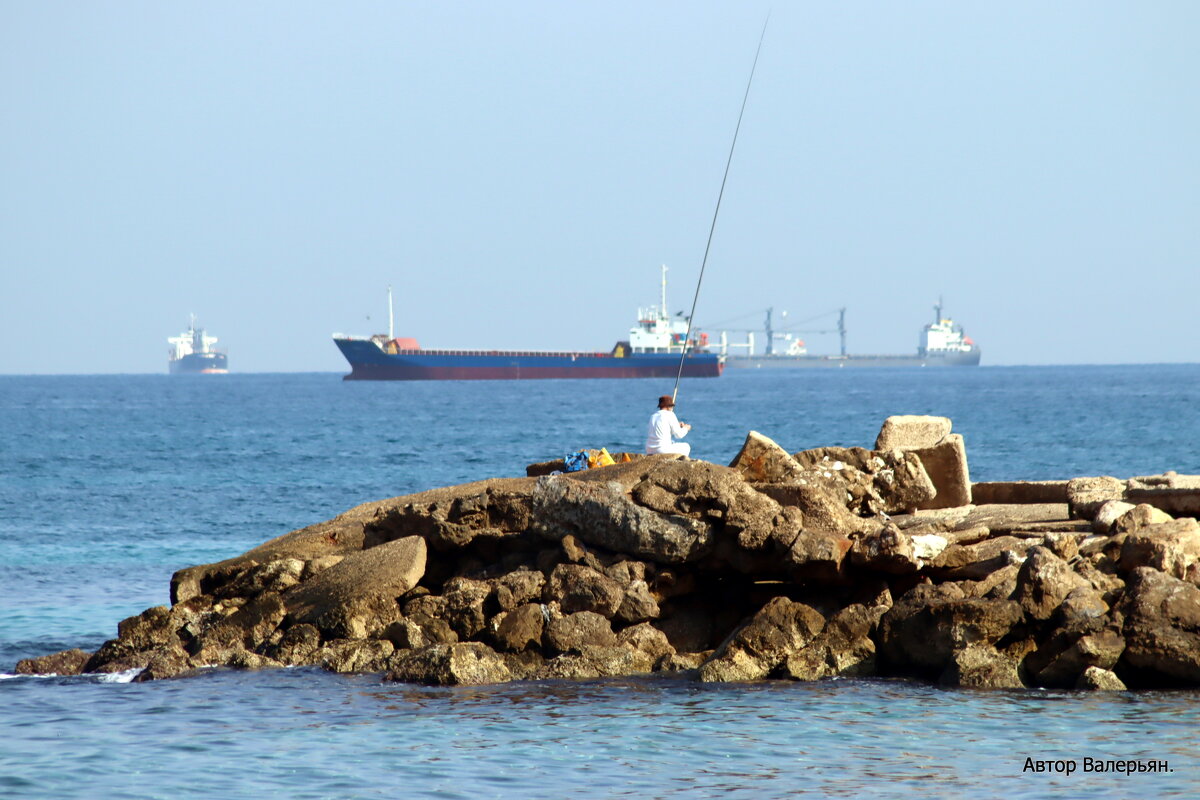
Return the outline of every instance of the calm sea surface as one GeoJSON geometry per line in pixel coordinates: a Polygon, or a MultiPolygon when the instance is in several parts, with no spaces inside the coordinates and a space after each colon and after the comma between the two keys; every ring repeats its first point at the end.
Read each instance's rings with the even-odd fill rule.
{"type": "MultiPolygon", "coordinates": [[[[337,676],[305,668],[252,673],[213,671],[194,678],[133,685],[120,679],[0,677],[0,798],[713,797],[1200,797],[1200,692],[1091,694],[952,691],[894,681],[772,682],[741,686],[702,685],[675,679],[526,683],[472,689],[441,689],[385,684],[376,676],[337,676]],[[1174,771],[1154,774],[1035,774],[1022,771],[1027,759],[1164,759],[1174,771]]],[[[523,475],[525,465],[584,447],[638,450],[657,395],[671,392],[670,380],[408,383],[343,383],[338,374],[236,375],[0,377],[0,673],[10,673],[17,660],[76,646],[91,650],[115,635],[119,620],[168,601],[169,575],[184,566],[220,560],[366,501],[498,475],[523,475]]],[[[693,456],[727,464],[752,428],[794,451],[823,445],[872,446],[882,420],[892,414],[944,414],[964,436],[974,480],[1049,479],[1108,474],[1200,473],[1200,364],[1171,366],[733,371],[718,380],[684,380],[677,411],[693,428],[693,456]]]]}

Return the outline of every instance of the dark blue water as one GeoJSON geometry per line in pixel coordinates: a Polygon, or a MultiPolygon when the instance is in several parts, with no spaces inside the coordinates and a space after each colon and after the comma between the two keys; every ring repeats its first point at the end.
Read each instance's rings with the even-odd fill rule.
{"type": "MultiPolygon", "coordinates": [[[[515,684],[479,689],[433,689],[384,684],[375,676],[343,677],[305,669],[254,673],[214,671],[197,678],[144,684],[49,678],[0,678],[0,797],[503,797],[736,796],[1121,797],[1142,793],[1190,798],[1200,792],[1200,693],[1073,695],[1042,692],[965,692],[879,680],[707,687],[677,680],[515,684]],[[1167,759],[1174,772],[1139,776],[1023,774],[1025,757],[1167,759]]],[[[305,375],[0,377],[0,673],[21,659],[75,646],[92,649],[115,634],[117,621],[168,600],[168,577],[179,567],[225,558],[365,501],[496,475],[523,475],[525,465],[584,447],[637,450],[657,395],[671,391],[670,381],[565,381],[430,383],[344,383],[334,374],[305,375]]],[[[904,413],[948,415],[965,438],[974,480],[1036,479],[1200,471],[1200,365],[1156,366],[733,372],[718,380],[684,381],[677,411],[692,426],[693,456],[725,464],[753,428],[793,450],[824,445],[871,445],[885,416],[904,413]]]]}

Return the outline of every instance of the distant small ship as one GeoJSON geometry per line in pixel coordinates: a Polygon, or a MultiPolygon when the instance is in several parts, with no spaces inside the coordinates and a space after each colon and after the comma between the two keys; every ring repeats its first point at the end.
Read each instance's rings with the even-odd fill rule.
{"type": "Polygon", "coordinates": [[[167,338],[171,347],[168,352],[168,365],[170,374],[226,374],[228,370],[227,352],[213,349],[212,345],[216,344],[219,339],[206,335],[204,328],[197,327],[195,315],[191,315],[189,329],[177,336],[167,338]]]}
{"type": "MultiPolygon", "coordinates": [[[[746,354],[727,354],[729,346],[727,336],[722,333],[719,351],[726,354],[726,366],[733,368],[875,367],[898,366],[977,366],[981,359],[981,350],[952,319],[943,316],[943,305],[940,299],[934,307],[935,313],[934,321],[923,326],[915,354],[847,354],[846,349],[845,309],[840,309],[837,331],[841,338],[840,355],[819,355],[809,354],[802,339],[787,337],[791,340],[788,349],[784,353],[746,354]]],[[[769,309],[766,323],[768,348],[772,348],[776,337],[771,328],[769,309]]],[[[746,345],[738,345],[753,351],[753,336],[746,345]]]]}

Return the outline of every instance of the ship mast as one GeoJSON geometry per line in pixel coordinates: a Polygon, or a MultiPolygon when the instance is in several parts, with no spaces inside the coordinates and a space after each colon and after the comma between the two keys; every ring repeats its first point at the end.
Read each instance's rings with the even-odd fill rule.
{"type": "Polygon", "coordinates": [[[661,267],[661,284],[660,317],[665,319],[668,315],[666,298],[667,276],[668,266],[664,264],[661,267]]]}
{"type": "Polygon", "coordinates": [[[394,320],[392,296],[392,286],[388,285],[388,292],[389,320],[388,337],[389,341],[395,338],[394,335],[394,320]]]}
{"type": "Polygon", "coordinates": [[[843,358],[847,356],[846,343],[846,337],[845,316],[846,308],[844,307],[839,310],[838,326],[838,330],[840,341],[840,353],[843,358]]]}

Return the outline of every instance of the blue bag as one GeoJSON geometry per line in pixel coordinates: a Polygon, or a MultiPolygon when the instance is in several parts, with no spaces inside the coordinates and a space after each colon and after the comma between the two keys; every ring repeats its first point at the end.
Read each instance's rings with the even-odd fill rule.
{"type": "Polygon", "coordinates": [[[589,457],[587,451],[579,451],[567,454],[564,458],[565,466],[565,472],[571,472],[580,471],[588,468],[589,457]]]}

